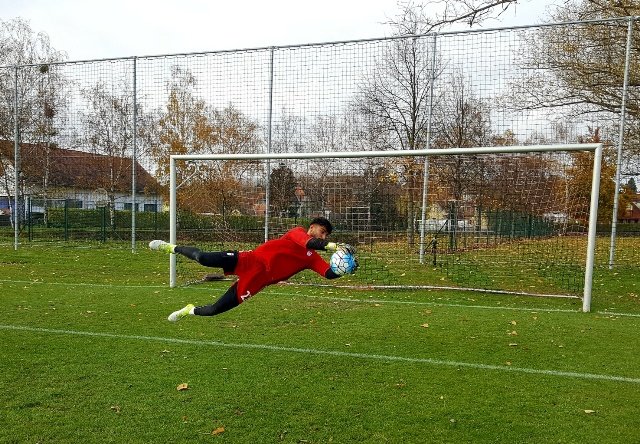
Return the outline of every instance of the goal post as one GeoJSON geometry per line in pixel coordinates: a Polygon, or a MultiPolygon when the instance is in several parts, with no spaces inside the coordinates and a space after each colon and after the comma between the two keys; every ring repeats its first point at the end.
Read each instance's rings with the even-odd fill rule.
{"type": "Polygon", "coordinates": [[[595,153],[593,162],[592,181],[591,195],[589,215],[588,238],[583,297],[583,312],[590,312],[591,302],[593,279],[593,271],[595,263],[596,233],[598,210],[601,169],[602,155],[602,144],[598,144],[595,149],[595,153]]]}
{"type": "MultiPolygon", "coordinates": [[[[596,243],[596,227],[602,151],[602,143],[541,145],[432,149],[408,151],[362,151],[250,154],[211,154],[171,155],[170,160],[170,243],[211,241],[228,249],[247,249],[317,215],[328,216],[337,227],[335,237],[344,236],[358,247],[362,266],[352,281],[343,278],[346,284],[400,288],[437,288],[435,280],[444,281],[444,287],[464,288],[521,294],[562,294],[558,282],[578,285],[582,288],[572,296],[582,298],[584,312],[590,311],[596,243]],[[573,185],[584,173],[571,155],[593,153],[589,196],[574,196],[573,185]],[[188,162],[201,162],[210,166],[195,177],[179,174],[188,162]],[[243,237],[236,233],[241,221],[247,229],[243,237]],[[496,279],[489,275],[490,268],[502,275],[496,279]],[[505,260],[501,268],[486,265],[505,260]],[[482,281],[492,283],[498,288],[486,288],[482,281]],[[508,261],[523,265],[518,271],[508,261]],[[466,286],[465,279],[477,279],[466,286]]],[[[176,255],[170,255],[170,287],[178,285],[178,263],[176,255]]]]}

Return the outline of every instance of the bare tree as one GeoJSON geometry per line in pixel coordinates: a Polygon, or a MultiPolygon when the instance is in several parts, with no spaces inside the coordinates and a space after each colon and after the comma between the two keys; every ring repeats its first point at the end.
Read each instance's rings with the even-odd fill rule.
{"type": "MultiPolygon", "coordinates": [[[[435,0],[423,2],[399,2],[400,14],[388,23],[394,28],[394,36],[407,36],[392,40],[380,63],[368,74],[355,101],[356,110],[367,118],[374,133],[390,140],[393,148],[408,150],[420,149],[426,147],[428,126],[433,104],[430,100],[433,83],[442,73],[442,63],[439,56],[435,53],[428,33],[454,23],[465,23],[472,26],[487,18],[498,16],[512,5],[516,4],[517,0],[435,0]]],[[[422,176],[422,163],[411,159],[398,166],[399,181],[405,190],[408,242],[413,246],[416,227],[416,203],[421,191],[419,187],[422,176]]]]}
{"type": "MultiPolygon", "coordinates": [[[[525,37],[521,59],[522,75],[513,85],[509,94],[513,99],[509,104],[513,109],[561,109],[573,116],[581,116],[585,121],[590,115],[597,117],[602,131],[607,130],[601,120],[610,119],[609,129],[615,133],[621,106],[628,28],[626,21],[594,22],[542,29],[534,34],[525,37]]],[[[633,28],[631,62],[626,106],[627,124],[625,160],[631,169],[635,169],[635,174],[640,174],[640,74],[638,63],[640,50],[637,44],[640,39],[640,27],[637,22],[633,28]]],[[[565,0],[548,15],[550,20],[556,22],[608,19],[608,18],[640,15],[640,3],[632,1],[583,0],[565,0]]]]}
{"type": "Polygon", "coordinates": [[[461,73],[454,73],[450,77],[448,82],[443,83],[443,93],[439,95],[438,105],[433,112],[433,124],[436,134],[432,145],[437,148],[443,148],[456,147],[465,148],[477,146],[484,146],[490,143],[492,133],[490,119],[490,108],[488,102],[477,97],[470,84],[461,73]]]}
{"type": "MultiPolygon", "coordinates": [[[[433,112],[433,125],[435,129],[432,146],[436,148],[466,148],[491,145],[492,134],[489,116],[490,112],[489,104],[475,95],[469,83],[461,73],[453,73],[448,82],[443,82],[443,92],[439,95],[438,105],[433,112]]],[[[446,158],[434,158],[431,164],[431,188],[443,190],[432,194],[440,200],[441,208],[449,208],[458,214],[462,208],[476,205],[481,209],[485,194],[488,167],[486,157],[452,156],[446,158]]]]}
{"type": "Polygon", "coordinates": [[[104,156],[103,160],[107,163],[105,172],[108,177],[96,177],[97,184],[107,192],[109,204],[111,226],[115,221],[115,199],[117,190],[122,192],[130,182],[131,172],[129,168],[135,167],[134,163],[124,158],[131,155],[134,136],[132,119],[134,106],[134,99],[131,84],[123,80],[120,84],[109,86],[100,81],[92,87],[83,90],[82,94],[89,103],[88,111],[83,114],[82,119],[85,131],[79,142],[83,145],[89,147],[92,153],[104,156]]]}
{"type": "MultiPolygon", "coordinates": [[[[296,198],[295,192],[296,186],[296,180],[293,171],[284,163],[280,163],[276,169],[271,170],[269,183],[270,197],[270,203],[271,207],[277,216],[284,217],[290,216],[292,207],[295,208],[296,198]]],[[[294,210],[293,215],[298,214],[294,210]]]]}
{"type": "MultiPolygon", "coordinates": [[[[425,149],[429,117],[431,88],[435,79],[439,76],[441,71],[429,37],[417,37],[425,28],[421,12],[407,7],[396,27],[396,34],[412,36],[391,40],[379,64],[365,77],[354,103],[356,111],[367,119],[367,126],[372,129],[373,133],[391,142],[391,148],[406,150],[425,149]]],[[[421,176],[421,165],[409,159],[399,166],[401,182],[405,191],[408,243],[413,246],[416,219],[415,206],[419,192],[417,187],[421,176]]]]}
{"type": "Polygon", "coordinates": [[[303,117],[291,113],[283,105],[280,115],[280,120],[273,127],[273,152],[281,153],[294,152],[299,151],[302,147],[303,142],[302,139],[301,128],[303,125],[303,117]]]}
{"type": "MultiPolygon", "coordinates": [[[[7,21],[0,20],[0,140],[14,140],[16,93],[19,105],[17,116],[19,132],[17,141],[42,144],[48,148],[44,158],[39,159],[43,170],[43,186],[46,195],[49,156],[48,150],[57,135],[57,127],[60,123],[61,110],[66,106],[65,91],[65,80],[58,68],[52,68],[51,64],[66,59],[66,54],[53,48],[46,33],[34,33],[27,21],[20,18],[7,21]]],[[[0,158],[0,174],[7,179],[8,173],[12,170],[11,159],[0,158]]],[[[10,190],[8,179],[2,182],[2,192],[8,196],[13,194],[15,190],[10,190]]]]}
{"type": "Polygon", "coordinates": [[[66,54],[53,48],[50,43],[49,38],[45,33],[34,34],[27,21],[18,18],[8,21],[0,21],[0,71],[0,129],[0,139],[13,140],[14,132],[15,76],[17,66],[18,100],[20,105],[18,117],[21,137],[26,141],[31,142],[43,115],[47,112],[50,116],[58,103],[55,95],[63,80],[58,70],[50,70],[49,64],[66,60],[66,54]]]}
{"type": "Polygon", "coordinates": [[[254,153],[258,151],[262,141],[258,133],[260,128],[258,124],[245,115],[231,104],[221,110],[214,110],[211,122],[213,130],[213,138],[210,140],[211,144],[207,145],[207,151],[211,153],[217,152],[229,154],[254,153]]]}

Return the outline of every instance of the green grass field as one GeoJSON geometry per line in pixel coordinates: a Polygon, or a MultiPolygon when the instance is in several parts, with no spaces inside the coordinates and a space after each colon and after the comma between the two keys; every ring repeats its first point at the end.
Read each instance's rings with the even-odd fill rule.
{"type": "Polygon", "coordinates": [[[167,285],[168,257],[146,250],[141,242],[139,250],[70,246],[26,246],[16,252],[6,243],[0,253],[0,292],[3,314],[0,324],[0,357],[2,372],[0,435],[1,443],[271,443],[490,443],[640,443],[640,344],[640,274],[637,268],[597,269],[591,313],[581,313],[581,300],[507,296],[451,291],[378,291],[284,285],[273,286],[236,309],[214,318],[190,318],[173,325],[165,316],[189,302],[205,305],[224,291],[228,281],[171,289],[167,285]],[[188,384],[188,390],[176,390],[180,384],[188,384]]]}

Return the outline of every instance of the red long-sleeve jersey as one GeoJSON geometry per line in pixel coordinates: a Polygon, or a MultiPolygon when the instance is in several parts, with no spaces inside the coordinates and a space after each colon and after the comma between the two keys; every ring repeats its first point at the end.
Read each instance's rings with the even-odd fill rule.
{"type": "Polygon", "coordinates": [[[311,269],[324,277],[330,266],[316,251],[306,247],[307,242],[312,238],[303,227],[297,227],[292,229],[279,238],[268,241],[251,251],[240,252],[236,268],[233,273],[238,276],[238,298],[243,300],[254,295],[264,287],[271,284],[286,280],[302,270],[311,269]]]}

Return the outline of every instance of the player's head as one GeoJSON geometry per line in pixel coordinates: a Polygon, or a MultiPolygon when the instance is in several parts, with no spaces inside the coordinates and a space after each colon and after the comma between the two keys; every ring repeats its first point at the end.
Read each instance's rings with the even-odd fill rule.
{"type": "Polygon", "coordinates": [[[329,220],[323,217],[315,217],[310,223],[308,231],[308,234],[316,238],[324,239],[330,235],[333,229],[332,225],[329,220]]]}

